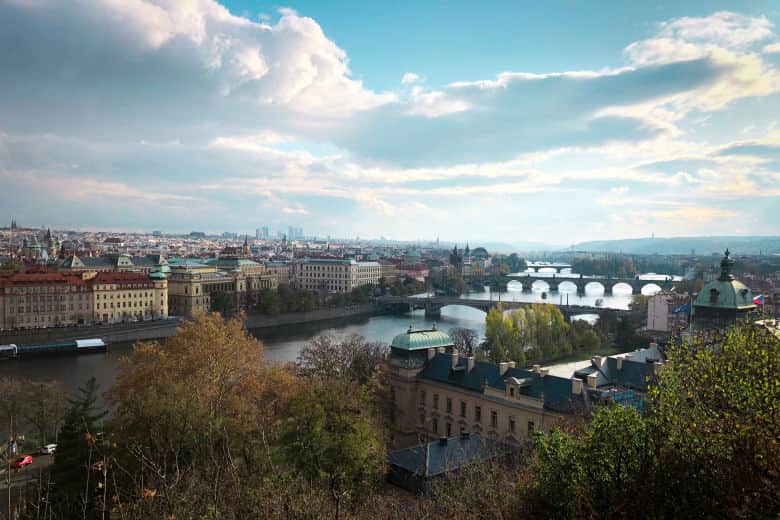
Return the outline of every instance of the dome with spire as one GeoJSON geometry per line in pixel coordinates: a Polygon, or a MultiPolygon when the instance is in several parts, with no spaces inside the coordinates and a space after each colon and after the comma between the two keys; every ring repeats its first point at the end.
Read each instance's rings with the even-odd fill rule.
{"type": "Polygon", "coordinates": [[[734,262],[727,248],[721,261],[721,272],[718,278],[706,284],[699,293],[693,305],[692,326],[697,330],[718,329],[730,326],[756,308],[751,290],[735,278],[732,272],[734,262]]]}
{"type": "Polygon", "coordinates": [[[727,249],[721,262],[721,274],[717,279],[705,285],[700,292],[695,302],[695,307],[704,307],[726,309],[754,309],[753,296],[749,288],[734,278],[732,272],[734,261],[730,256],[729,250],[727,249]]]}

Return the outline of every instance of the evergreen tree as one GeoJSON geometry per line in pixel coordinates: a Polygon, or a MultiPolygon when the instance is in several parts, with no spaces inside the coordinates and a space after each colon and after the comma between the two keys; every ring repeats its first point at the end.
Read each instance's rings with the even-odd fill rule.
{"type": "Polygon", "coordinates": [[[98,508],[96,502],[98,479],[92,468],[97,458],[97,435],[100,430],[100,424],[107,412],[95,405],[99,386],[94,377],[86,382],[85,386],[79,388],[76,396],[68,400],[70,408],[58,437],[58,444],[51,470],[52,492],[52,509],[58,518],[89,518],[98,516],[98,508]]]}

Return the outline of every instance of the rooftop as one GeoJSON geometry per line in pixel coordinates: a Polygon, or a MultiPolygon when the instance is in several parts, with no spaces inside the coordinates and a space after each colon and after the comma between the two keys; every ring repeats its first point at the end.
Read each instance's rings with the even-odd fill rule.
{"type": "Polygon", "coordinates": [[[414,330],[410,327],[407,331],[394,337],[391,344],[391,348],[406,350],[413,350],[443,347],[448,347],[453,345],[453,341],[451,337],[444,332],[435,329],[423,330],[414,330]]]}

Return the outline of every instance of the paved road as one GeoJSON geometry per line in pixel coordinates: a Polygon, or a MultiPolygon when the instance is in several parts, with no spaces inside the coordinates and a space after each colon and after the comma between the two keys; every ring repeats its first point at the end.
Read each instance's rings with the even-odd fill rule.
{"type": "MultiPolygon", "coordinates": [[[[34,459],[32,464],[19,470],[11,469],[11,489],[15,488],[36,480],[39,476],[40,471],[51,465],[53,461],[53,456],[33,454],[34,459]]],[[[7,467],[0,470],[0,491],[5,491],[8,487],[8,471],[7,467]]]]}

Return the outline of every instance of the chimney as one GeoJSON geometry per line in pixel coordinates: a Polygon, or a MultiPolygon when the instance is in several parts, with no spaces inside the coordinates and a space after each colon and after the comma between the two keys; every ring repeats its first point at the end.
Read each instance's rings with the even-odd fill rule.
{"type": "Polygon", "coordinates": [[[500,375],[504,375],[508,369],[509,367],[508,363],[506,362],[501,362],[503,363],[499,363],[499,369],[500,375]]]}
{"type": "Polygon", "coordinates": [[[437,352],[437,349],[435,348],[431,348],[427,349],[427,359],[430,360],[434,358],[437,352]]]}
{"type": "Polygon", "coordinates": [[[475,364],[475,357],[473,356],[468,356],[467,359],[467,369],[470,373],[473,369],[475,364]]]}
{"type": "Polygon", "coordinates": [[[455,350],[450,354],[451,356],[451,368],[454,369],[458,366],[459,356],[456,350],[455,350]]]}
{"type": "Polygon", "coordinates": [[[549,374],[549,369],[547,368],[545,368],[540,370],[540,374],[541,376],[545,376],[549,374]]]}
{"type": "Polygon", "coordinates": [[[508,364],[509,368],[514,369],[516,366],[516,362],[514,361],[509,361],[508,364]]]}
{"type": "Polygon", "coordinates": [[[617,368],[618,370],[622,370],[623,362],[623,357],[618,357],[616,360],[617,364],[617,368]]]}
{"type": "Polygon", "coordinates": [[[430,469],[430,452],[429,454],[430,447],[430,443],[426,443],[425,448],[425,461],[424,474],[423,476],[427,478],[429,475],[430,469]]]}
{"type": "Polygon", "coordinates": [[[596,388],[597,386],[597,379],[598,377],[596,373],[592,373],[587,376],[587,385],[592,388],[596,388]]]}
{"type": "Polygon", "coordinates": [[[441,346],[437,348],[437,352],[442,354],[445,353],[445,347],[441,346]]]}
{"type": "Polygon", "coordinates": [[[582,380],[578,379],[572,379],[572,393],[578,395],[582,393],[583,388],[583,384],[582,380]]]}
{"type": "Polygon", "coordinates": [[[532,366],[532,368],[533,372],[539,374],[541,369],[540,365],[536,364],[532,366]]]}

